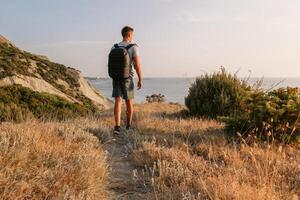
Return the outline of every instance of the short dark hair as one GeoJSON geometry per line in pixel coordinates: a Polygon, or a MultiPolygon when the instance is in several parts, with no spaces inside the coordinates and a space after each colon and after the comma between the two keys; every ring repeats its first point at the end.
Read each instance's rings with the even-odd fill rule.
{"type": "Polygon", "coordinates": [[[135,30],[131,27],[127,26],[125,26],[122,30],[121,32],[123,37],[125,37],[129,34],[128,33],[133,31],[135,30]]]}

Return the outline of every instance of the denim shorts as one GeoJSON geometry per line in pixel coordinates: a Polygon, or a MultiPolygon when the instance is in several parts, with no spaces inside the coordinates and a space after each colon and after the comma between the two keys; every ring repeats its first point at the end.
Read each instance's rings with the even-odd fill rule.
{"type": "Polygon", "coordinates": [[[129,99],[133,99],[134,97],[134,83],[132,78],[127,78],[129,79],[119,80],[113,80],[113,88],[112,97],[121,97],[126,100],[129,99]]]}

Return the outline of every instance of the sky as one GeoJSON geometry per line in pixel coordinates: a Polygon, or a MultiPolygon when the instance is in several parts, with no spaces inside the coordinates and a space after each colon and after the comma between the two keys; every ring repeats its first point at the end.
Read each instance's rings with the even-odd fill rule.
{"type": "Polygon", "coordinates": [[[0,33],[21,48],[34,53],[46,55],[52,60],[78,69],[86,76],[96,76],[107,77],[107,60],[109,51],[114,43],[121,41],[121,30],[124,25],[131,25],[135,30],[135,37],[134,42],[139,45],[143,76],[148,77],[192,77],[216,71],[222,66],[232,73],[238,72],[238,76],[267,77],[300,77],[300,0],[125,0],[4,0],[0,0],[1,9],[0,16],[0,33]]]}

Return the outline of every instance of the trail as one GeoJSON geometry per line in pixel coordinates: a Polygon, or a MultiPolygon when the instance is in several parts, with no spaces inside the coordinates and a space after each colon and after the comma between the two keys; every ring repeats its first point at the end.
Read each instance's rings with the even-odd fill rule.
{"type": "Polygon", "coordinates": [[[110,184],[110,189],[113,195],[111,199],[118,200],[138,200],[143,199],[143,194],[145,191],[135,183],[133,173],[135,169],[131,153],[133,149],[133,139],[127,134],[122,133],[118,136],[115,136],[109,141],[104,145],[104,148],[109,154],[108,160],[111,167],[110,184]]]}

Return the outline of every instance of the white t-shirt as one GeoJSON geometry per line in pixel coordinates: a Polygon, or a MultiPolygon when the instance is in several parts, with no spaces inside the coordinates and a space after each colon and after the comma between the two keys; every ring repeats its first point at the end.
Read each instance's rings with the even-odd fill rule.
{"type": "MultiPolygon", "coordinates": [[[[139,56],[139,50],[137,45],[135,45],[131,47],[128,51],[130,57],[131,63],[130,76],[133,77],[134,75],[133,68],[135,68],[134,61],[134,59],[133,58],[137,56],[139,56]]],[[[119,42],[118,45],[120,47],[125,47],[133,43],[130,43],[122,41],[123,42],[119,42]]],[[[112,49],[115,48],[113,45],[112,49]]]]}

